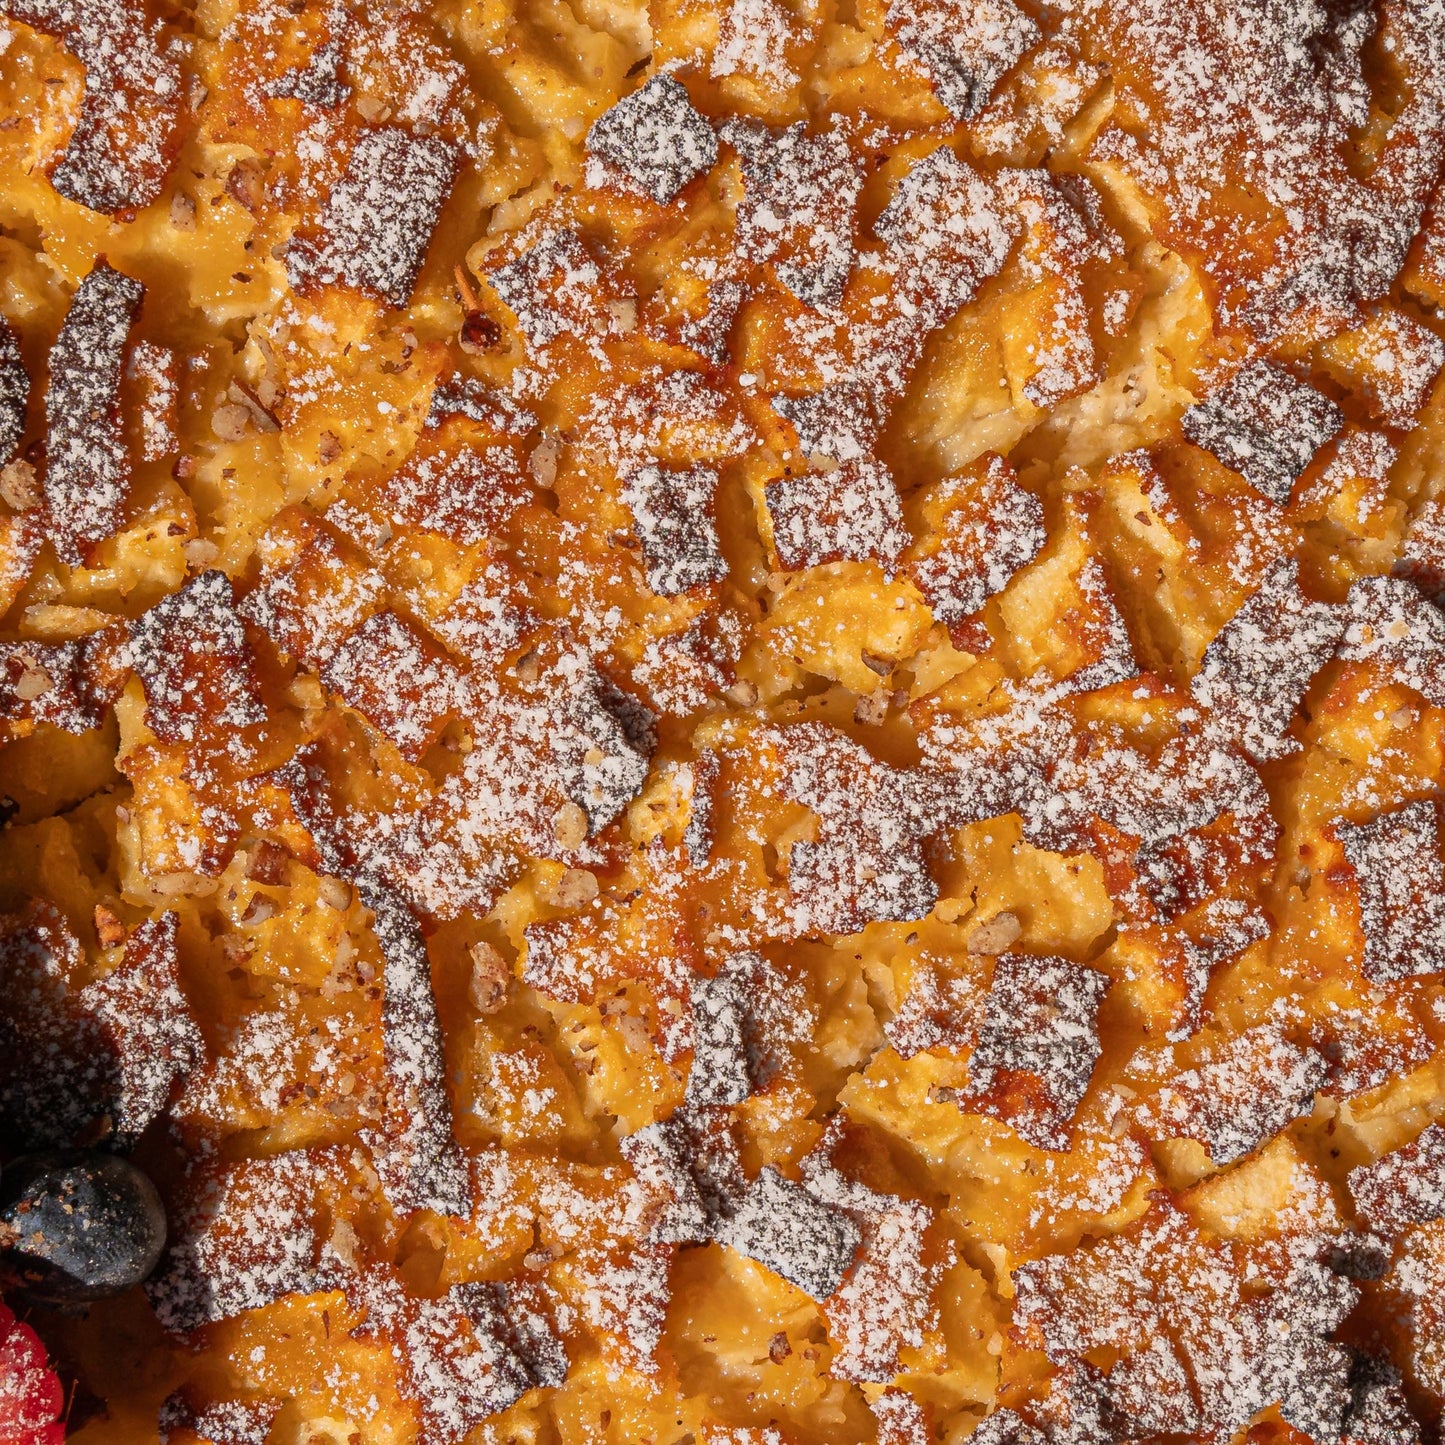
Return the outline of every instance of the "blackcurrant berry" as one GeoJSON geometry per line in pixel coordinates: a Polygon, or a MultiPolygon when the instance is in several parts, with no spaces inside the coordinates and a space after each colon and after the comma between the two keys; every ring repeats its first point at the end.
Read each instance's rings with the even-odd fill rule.
{"type": "Polygon", "coordinates": [[[148,1177],[125,1159],[99,1151],[69,1150],[33,1154],[13,1160],[0,1178],[0,1273],[37,1303],[63,1306],[99,1300],[124,1293],[147,1277],[157,1264],[165,1242],[166,1222],[160,1198],[148,1177]]]}

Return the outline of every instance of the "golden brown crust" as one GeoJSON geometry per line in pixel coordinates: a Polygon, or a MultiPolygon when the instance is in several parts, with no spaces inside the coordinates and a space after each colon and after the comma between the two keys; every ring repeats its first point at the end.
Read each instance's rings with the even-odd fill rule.
{"type": "Polygon", "coordinates": [[[1437,1430],[1445,1387],[1440,1119],[1445,1115],[1445,921],[1437,796],[1445,747],[1445,531],[1437,489],[1445,284],[1445,18],[1438,0],[1335,6],[1159,0],[361,4],[230,0],[193,9],[0,0],[0,606],[0,956],[4,963],[0,1146],[133,1145],[171,1207],[171,1250],[148,1290],[45,1329],[100,1415],[78,1439],[632,1442],[1076,1445],[1177,1438],[1401,1445],[1437,1430]]]}

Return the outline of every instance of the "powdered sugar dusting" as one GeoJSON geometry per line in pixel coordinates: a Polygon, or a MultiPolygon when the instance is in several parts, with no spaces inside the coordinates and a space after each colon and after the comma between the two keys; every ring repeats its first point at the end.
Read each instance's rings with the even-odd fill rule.
{"type": "Polygon", "coordinates": [[[1344,418],[1332,402],[1282,369],[1267,362],[1256,362],[1240,369],[1210,398],[1186,411],[1180,422],[1186,436],[1218,457],[1227,466],[1241,473],[1257,490],[1281,506],[1288,504],[1293,484],[1319,448],[1339,430],[1344,418]]]}
{"type": "Polygon", "coordinates": [[[1041,32],[1031,17],[1009,0],[988,0],[983,4],[962,4],[955,0],[927,0],[918,4],[890,0],[886,20],[902,48],[926,71],[942,104],[957,119],[969,119],[986,105],[1003,75],[1040,39],[1041,32]]]}
{"type": "Polygon", "coordinates": [[[122,958],[110,973],[74,991],[66,979],[80,965],[80,945],[60,918],[44,909],[11,921],[1,943],[8,963],[7,1022],[0,1031],[9,1057],[0,1079],[0,1110],[6,1129],[31,1147],[67,1147],[79,1142],[110,1141],[115,1147],[129,1147],[165,1111],[173,1091],[204,1059],[204,1044],[177,976],[175,914],[138,924],[127,940],[122,958]]]}
{"type": "Polygon", "coordinates": [[[384,127],[363,131],[350,154],[345,171],[329,197],[320,219],[317,237],[297,237],[286,251],[287,274],[294,288],[343,284],[398,307],[409,301],[438,218],[454,180],[459,157],[454,147],[439,137],[414,134],[400,127],[384,127]]]}
{"type": "Polygon", "coordinates": [[[1362,824],[1338,820],[1334,829],[1357,880],[1361,925],[1365,941],[1363,968],[1368,977],[1384,981],[1445,970],[1445,867],[1441,861],[1439,825],[1435,807],[1430,800],[1421,800],[1362,824]]]}
{"type": "Polygon", "coordinates": [[[256,1398],[221,1401],[205,1404],[197,1403],[186,1391],[177,1391],[162,1403],[157,1424],[162,1445],[188,1431],[213,1445],[263,1445],[283,1404],[280,1399],[256,1398]]]}
{"type": "Polygon", "coordinates": [[[1342,659],[1379,665],[1389,679],[1417,691],[1434,706],[1445,706],[1445,618],[1437,608],[1428,603],[1413,582],[1400,578],[1366,577],[1353,584],[1348,599],[1351,619],[1338,652],[1342,659]]]}
{"type": "Polygon", "coordinates": [[[63,558],[74,566],[82,560],[82,544],[107,538],[117,525],[129,493],[131,473],[120,425],[119,395],[125,347],[144,293],[143,284],[100,261],[77,289],[49,358],[50,378],[46,398],[46,449],[45,494],[51,522],[51,536],[63,558]]]}
{"type": "Polygon", "coordinates": [[[828,1298],[838,1288],[858,1249],[862,1233],[846,1212],[815,1197],[809,1190],[782,1177],[767,1165],[717,1235],[721,1242],[776,1273],[819,1301],[828,1298]]]}
{"type": "Polygon", "coordinates": [[[487,1418],[507,1408],[532,1386],[525,1364],[507,1347],[494,1296],[488,1284],[476,1283],[457,1284],[438,1299],[415,1298],[394,1273],[375,1266],[346,1281],[348,1298],[367,1315],[357,1333],[363,1338],[379,1337],[389,1345],[398,1365],[402,1394],[419,1408],[422,1441],[456,1441],[487,1418]]]}
{"type": "Polygon", "coordinates": [[[433,996],[428,955],[419,927],[404,905],[381,891],[363,887],[383,956],[383,1049],[391,1092],[386,1132],[369,1136],[382,1184],[398,1209],[431,1208],[443,1213],[467,1214],[471,1205],[471,1181],[464,1160],[452,1138],[451,1107],[446,1091],[442,1043],[433,996]]]}
{"type": "Polygon", "coordinates": [[[212,570],[199,574],[147,612],[133,627],[129,650],[130,660],[146,691],[148,724],[159,737],[172,742],[194,743],[204,728],[217,724],[235,730],[263,721],[264,715],[251,666],[249,644],[235,606],[230,582],[224,573],[212,570]]]}
{"type": "Polygon", "coordinates": [[[1351,1357],[1342,1347],[1326,1342],[1357,1296],[1354,1287],[1308,1262],[1281,1278],[1260,1279],[1261,1293],[1245,1296],[1228,1246],[1208,1241],[1184,1215],[1158,1205],[1139,1225],[1082,1251],[1028,1263],[1015,1273],[1019,1319],[1058,1365],[1105,1347],[1120,1355],[1103,1384],[1108,1405],[1122,1414],[1127,1438],[1155,1433],[1234,1432],[1273,1402],[1286,1420],[1318,1438],[1336,1438],[1352,1397],[1347,1385],[1351,1357]]]}
{"type": "Polygon", "coordinates": [[[720,549],[714,517],[718,474],[708,467],[693,467],[681,472],[648,465],[628,475],[621,496],[631,511],[646,565],[648,585],[659,595],[672,596],[721,580],[728,570],[720,549]]]}
{"type": "Polygon", "coordinates": [[[813,135],[802,122],[778,133],[740,120],[729,123],[722,135],[741,153],[746,193],[737,215],[737,255],[755,266],[773,263],[778,279],[804,304],[821,309],[839,302],[854,261],[854,213],[863,181],[862,171],[841,128],[813,135]]]}
{"type": "Polygon", "coordinates": [[[830,1370],[840,1379],[888,1383],[901,1371],[901,1350],[921,1347],[925,1332],[938,1324],[937,1293],[948,1252],[927,1242],[934,1212],[920,1202],[880,1193],[840,1173],[829,1158],[842,1132],[834,1126],[802,1164],[802,1183],[815,1198],[846,1213],[859,1228],[860,1242],[858,1260],[823,1306],[839,1345],[830,1370]]]}
{"type": "Polygon", "coordinates": [[[17,450],[24,431],[27,403],[30,391],[30,379],[15,333],[6,320],[0,316],[0,465],[7,463],[17,450]]]}
{"type": "Polygon", "coordinates": [[[961,1108],[1000,1117],[1031,1143],[1046,1149],[1068,1149],[1073,1116],[1084,1094],[1101,1050],[1097,1029],[1097,1015],[1110,982],[1105,975],[1062,959],[1006,954],[999,957],[970,1060],[968,1086],[956,1095],[961,1108]]]}
{"type": "Polygon", "coordinates": [[[292,1151],[230,1165],[196,1165],[189,1183],[186,1211],[173,1221],[167,1255],[145,1288],[158,1318],[167,1329],[183,1332],[269,1304],[287,1295],[332,1287],[340,1277],[340,1264],[320,1234],[323,1190],[344,1180],[347,1162],[344,1150],[292,1151]]]}
{"type": "Polygon", "coordinates": [[[893,561],[909,541],[896,488],[885,466],[874,461],[863,460],[844,463],[835,470],[810,472],[769,483],[765,491],[774,548],[783,567],[796,570],[840,559],[893,561]]]}
{"type": "Polygon", "coordinates": [[[178,146],[183,99],[181,69],[161,27],[136,0],[6,0],[7,15],[57,37],[74,55],[87,72],[81,110],[68,145],[50,173],[58,194],[98,212],[133,212],[157,198],[178,146]]]}
{"type": "Polygon", "coordinates": [[[1266,574],[1257,592],[1240,608],[1206,650],[1201,667],[1190,686],[1195,699],[1210,710],[1222,733],[1235,738],[1250,756],[1261,761],[1286,755],[1298,746],[1284,734],[1315,673],[1330,659],[1346,627],[1345,618],[1329,606],[1311,601],[1299,590],[1297,562],[1287,558],[1275,563],[1266,574]]]}
{"type": "Polygon", "coordinates": [[[1266,1025],[1243,1033],[1230,1040],[1196,1069],[1185,1071],[1163,1089],[1144,1115],[1152,1129],[1196,1139],[1204,1143],[1216,1165],[1228,1164],[1244,1156],[1312,1106],[1315,1092],[1323,1086],[1328,1072],[1324,1058],[1311,1049],[1297,1046],[1266,1025]]]}
{"type": "Polygon", "coordinates": [[[1409,1145],[1349,1173],[1349,1189],[1358,1216],[1372,1229],[1395,1232],[1412,1225],[1445,1217],[1445,1128],[1432,1123],[1409,1145]]]}
{"type": "Polygon", "coordinates": [[[911,562],[908,570],[939,620],[952,625],[978,610],[990,597],[1002,591],[1018,570],[1032,561],[1044,544],[1043,509],[1038,499],[1018,486],[1011,468],[1001,457],[991,456],[982,478],[949,480],[940,491],[940,497],[949,507],[936,550],[911,562]]]}
{"type": "Polygon", "coordinates": [[[716,162],[718,145],[711,126],[692,106],[685,88],[672,75],[656,75],[593,123],[587,138],[588,153],[608,169],[588,174],[589,185],[603,185],[608,177],[620,175],[626,184],[664,204],[673,200],[682,188],[716,162]]]}

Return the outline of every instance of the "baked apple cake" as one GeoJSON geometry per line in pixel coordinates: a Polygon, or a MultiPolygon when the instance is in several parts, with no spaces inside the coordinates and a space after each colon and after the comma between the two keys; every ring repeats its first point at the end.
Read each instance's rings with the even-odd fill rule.
{"type": "Polygon", "coordinates": [[[1386,1445],[1439,1441],[1445,1388],[1445,432],[1445,0],[0,0],[0,1273],[0,1440],[118,1445],[1115,1445],[1138,1441],[1386,1445]]]}

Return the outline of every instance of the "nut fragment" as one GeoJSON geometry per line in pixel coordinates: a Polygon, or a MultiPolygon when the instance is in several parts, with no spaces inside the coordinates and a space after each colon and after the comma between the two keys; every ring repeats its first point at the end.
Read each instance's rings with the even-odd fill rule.
{"type": "Polygon", "coordinates": [[[612,1022],[626,1049],[633,1054],[646,1055],[652,1049],[652,1043],[644,1020],[636,1014],[624,1013],[614,1018],[612,1022]]]}
{"type": "Polygon", "coordinates": [[[262,164],[255,159],[243,158],[233,165],[226,181],[226,192],[248,211],[254,213],[264,199],[264,177],[262,164]]]}
{"type": "Polygon", "coordinates": [[[351,904],[352,893],[349,885],[339,878],[327,876],[320,879],[318,886],[318,897],[321,902],[337,911],[345,911],[351,904]]]}
{"type": "Polygon", "coordinates": [[[169,210],[169,222],[174,228],[184,231],[195,230],[197,209],[194,200],[183,192],[177,191],[172,198],[169,210]]]}
{"type": "Polygon", "coordinates": [[[978,955],[996,955],[1006,951],[1021,937],[1022,929],[1018,918],[1012,912],[1000,912],[971,930],[966,945],[968,953],[978,955]]]}
{"type": "Polygon", "coordinates": [[[258,394],[243,381],[239,379],[233,379],[229,385],[227,395],[231,402],[245,408],[257,430],[263,433],[273,433],[279,431],[280,427],[279,421],[262,402],[258,394]]]}
{"type": "Polygon", "coordinates": [[[473,964],[468,996],[480,1014],[487,1015],[496,1013],[505,1002],[512,975],[506,961],[497,949],[485,941],[481,940],[471,945],[468,953],[473,964]]]}
{"type": "Polygon", "coordinates": [[[43,667],[36,665],[27,668],[20,676],[14,686],[15,696],[23,701],[32,701],[50,691],[54,685],[53,679],[43,667]]]}
{"type": "Polygon", "coordinates": [[[880,688],[874,692],[857,700],[854,710],[854,721],[861,725],[879,725],[886,718],[891,694],[887,688],[880,688]]]}
{"type": "Polygon", "coordinates": [[[262,839],[256,845],[247,859],[246,877],[260,883],[274,885],[283,882],[286,862],[289,856],[286,849],[268,839],[262,839]]]}
{"type": "Polygon", "coordinates": [[[559,435],[552,433],[543,436],[531,453],[528,464],[530,473],[535,481],[542,487],[550,488],[556,479],[558,461],[562,446],[562,440],[559,435]]]}
{"type": "Polygon", "coordinates": [[[202,538],[192,538],[183,543],[182,549],[188,568],[197,571],[203,570],[211,565],[219,555],[219,549],[214,542],[202,538]]]}
{"type": "Polygon", "coordinates": [[[539,889],[545,901],[558,908],[573,908],[580,907],[597,897],[599,889],[596,876],[587,870],[568,868],[550,886],[539,889]]]}
{"type": "Polygon", "coordinates": [[[624,335],[635,332],[638,322],[638,308],[636,300],[631,298],[624,298],[608,302],[607,309],[613,322],[613,328],[616,333],[624,335]]]}
{"type": "Polygon", "coordinates": [[[39,504],[41,494],[35,466],[22,458],[18,458],[0,470],[0,498],[17,512],[27,511],[39,504]]]}
{"type": "Polygon", "coordinates": [[[571,850],[580,846],[586,840],[588,829],[588,820],[585,810],[578,804],[568,801],[559,808],[553,819],[553,829],[554,837],[559,847],[565,850],[571,850]]]}
{"type": "Polygon", "coordinates": [[[93,919],[98,941],[103,948],[112,948],[125,942],[127,935],[126,929],[119,919],[109,908],[102,904],[97,904],[94,909],[93,919]]]}
{"type": "Polygon", "coordinates": [[[360,1438],[360,1431],[349,1421],[327,1416],[308,1419],[299,1426],[296,1438],[299,1445],[356,1445],[360,1438]]]}
{"type": "Polygon", "coordinates": [[[274,917],[279,910],[276,901],[264,894],[258,892],[253,896],[239,921],[244,926],[258,926],[274,917]]]}
{"type": "Polygon", "coordinates": [[[218,406],[212,416],[212,430],[220,440],[234,442],[243,439],[251,419],[251,413],[245,406],[229,401],[218,406]]]}
{"type": "Polygon", "coordinates": [[[459,334],[459,345],[466,354],[480,354],[495,349],[501,342],[504,334],[500,324],[479,309],[468,310],[464,317],[459,334]]]}

